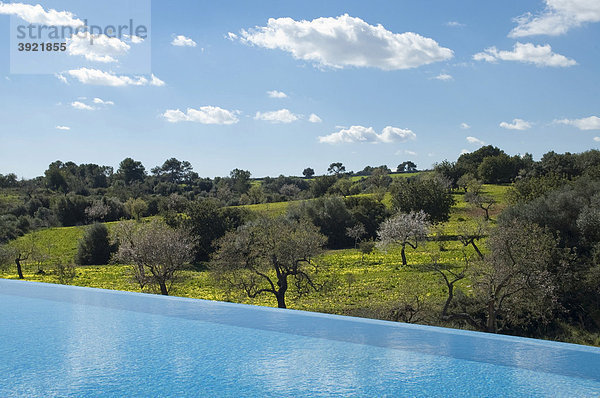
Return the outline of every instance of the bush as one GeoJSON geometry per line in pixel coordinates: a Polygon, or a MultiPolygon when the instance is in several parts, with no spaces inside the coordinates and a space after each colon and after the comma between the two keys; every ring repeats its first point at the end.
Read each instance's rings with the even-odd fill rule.
{"type": "Polygon", "coordinates": [[[94,224],[87,228],[84,235],[79,242],[78,249],[75,260],[78,265],[102,265],[107,264],[114,249],[110,243],[108,229],[104,224],[94,224]]]}

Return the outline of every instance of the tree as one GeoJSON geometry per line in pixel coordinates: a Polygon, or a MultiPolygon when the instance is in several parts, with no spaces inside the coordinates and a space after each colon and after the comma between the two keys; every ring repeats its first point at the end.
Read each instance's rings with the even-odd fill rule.
{"type": "Polygon", "coordinates": [[[197,263],[208,260],[210,256],[214,251],[214,242],[228,231],[233,230],[244,224],[250,216],[248,210],[241,208],[222,208],[216,200],[212,199],[203,199],[189,204],[185,210],[185,214],[167,215],[167,223],[171,226],[187,230],[194,239],[193,246],[193,261],[197,263]]]}
{"type": "Polygon", "coordinates": [[[407,261],[405,251],[407,245],[414,249],[417,249],[419,242],[427,236],[430,225],[426,214],[422,211],[417,212],[401,213],[387,220],[382,224],[378,234],[379,239],[378,246],[384,249],[392,245],[400,245],[401,249],[402,263],[406,267],[407,261]]]}
{"type": "Polygon", "coordinates": [[[132,263],[135,278],[142,288],[147,284],[159,285],[161,295],[168,295],[168,291],[178,273],[192,258],[192,239],[186,231],[169,227],[162,221],[155,220],[145,223],[121,222],[117,228],[117,236],[119,247],[117,254],[117,260],[127,263],[132,263]]]}
{"type": "Polygon", "coordinates": [[[466,247],[471,245],[476,252],[480,259],[484,260],[484,256],[478,247],[476,242],[480,240],[486,236],[487,232],[487,226],[484,222],[479,222],[475,225],[464,223],[459,228],[457,236],[461,243],[466,247]]]}
{"type": "Polygon", "coordinates": [[[354,240],[354,246],[356,249],[356,247],[358,243],[366,234],[366,230],[363,224],[359,223],[358,223],[352,227],[350,227],[346,228],[346,235],[354,240]]]}
{"type": "Polygon", "coordinates": [[[474,293],[480,303],[485,316],[484,330],[493,333],[507,329],[526,328],[532,321],[542,323],[549,321],[552,312],[555,307],[553,279],[548,270],[552,262],[556,246],[556,242],[552,235],[537,225],[514,221],[499,226],[490,237],[489,245],[490,251],[485,260],[471,270],[471,279],[473,283],[474,293]]]}
{"type": "Polygon", "coordinates": [[[218,243],[218,249],[210,265],[211,270],[233,287],[242,289],[251,299],[265,293],[275,295],[279,308],[286,308],[285,296],[292,278],[299,294],[304,293],[311,288],[316,290],[317,286],[313,281],[313,273],[319,269],[313,258],[321,252],[326,239],[315,226],[305,221],[296,221],[283,218],[274,219],[265,217],[249,223],[235,231],[228,232],[218,243]]]}
{"type": "Polygon", "coordinates": [[[116,178],[124,181],[126,185],[130,185],[134,182],[143,182],[145,178],[146,174],[144,167],[140,161],[136,161],[131,158],[125,158],[120,164],[116,174],[116,178]]]}
{"type": "Polygon", "coordinates": [[[480,186],[481,184],[475,177],[474,175],[470,173],[466,173],[459,178],[457,182],[457,186],[462,189],[463,189],[466,194],[473,186],[480,186]]]}
{"type": "Polygon", "coordinates": [[[429,220],[433,223],[448,221],[451,208],[454,203],[449,187],[446,182],[436,176],[424,178],[398,179],[391,186],[392,203],[395,210],[405,213],[422,211],[426,213],[429,220]]]}
{"type": "Polygon", "coordinates": [[[345,166],[340,162],[335,162],[330,164],[327,170],[328,174],[340,175],[340,174],[345,172],[346,170],[345,166]]]}
{"type": "Polygon", "coordinates": [[[472,185],[471,191],[465,194],[465,201],[478,208],[484,211],[485,220],[489,222],[490,218],[489,211],[496,203],[495,199],[489,195],[482,194],[481,185],[472,185]]]}
{"type": "Polygon", "coordinates": [[[417,171],[417,166],[414,162],[410,161],[406,161],[398,165],[397,170],[397,172],[413,172],[417,171]]]}
{"type": "Polygon", "coordinates": [[[40,251],[37,240],[37,234],[34,232],[22,238],[5,247],[3,256],[5,261],[8,260],[12,261],[16,266],[17,274],[20,279],[24,279],[23,268],[23,263],[29,260],[32,260],[40,256],[40,251]]]}
{"type": "Polygon", "coordinates": [[[177,184],[191,182],[197,175],[193,172],[193,168],[190,162],[186,161],[180,161],[175,158],[171,158],[166,160],[161,167],[156,167],[151,170],[153,174],[167,182],[177,184]]]}
{"type": "Polygon", "coordinates": [[[111,255],[113,251],[113,247],[110,242],[109,237],[109,233],[107,227],[103,224],[96,223],[87,228],[82,238],[79,240],[78,249],[75,260],[78,265],[103,265],[108,264],[111,255]]]}
{"type": "Polygon", "coordinates": [[[250,171],[238,169],[236,168],[230,172],[230,176],[232,184],[232,188],[234,192],[238,193],[240,195],[246,193],[250,188],[250,179],[251,175],[250,171]]]}
{"type": "Polygon", "coordinates": [[[348,247],[353,243],[346,234],[346,228],[352,227],[355,223],[343,199],[339,197],[330,197],[326,198],[319,198],[314,200],[302,202],[297,205],[288,206],[287,216],[296,220],[308,219],[319,228],[320,232],[328,238],[327,244],[329,248],[341,248],[348,247]]]}
{"type": "Polygon", "coordinates": [[[139,198],[133,199],[135,198],[129,198],[124,205],[126,210],[129,215],[137,221],[141,221],[141,218],[148,209],[148,205],[143,199],[139,198]]]}
{"type": "Polygon", "coordinates": [[[308,179],[312,178],[315,174],[315,173],[314,169],[309,167],[304,169],[303,172],[304,177],[308,179]]]}

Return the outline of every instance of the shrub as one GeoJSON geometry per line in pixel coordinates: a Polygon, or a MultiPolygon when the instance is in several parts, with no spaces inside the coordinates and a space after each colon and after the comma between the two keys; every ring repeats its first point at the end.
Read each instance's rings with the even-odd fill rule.
{"type": "Polygon", "coordinates": [[[78,265],[102,265],[107,264],[114,249],[110,243],[108,230],[106,226],[102,224],[94,224],[87,228],[84,235],[79,242],[78,249],[75,260],[78,265]]]}

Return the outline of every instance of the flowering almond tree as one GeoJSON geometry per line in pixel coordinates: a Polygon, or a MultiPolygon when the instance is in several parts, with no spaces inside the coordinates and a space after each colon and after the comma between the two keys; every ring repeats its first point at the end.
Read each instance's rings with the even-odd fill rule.
{"type": "Polygon", "coordinates": [[[418,247],[419,241],[423,240],[427,235],[431,224],[427,219],[427,215],[424,211],[414,212],[407,213],[400,213],[383,222],[378,233],[379,242],[378,247],[385,249],[392,245],[399,245],[401,249],[402,262],[405,267],[407,264],[405,250],[407,245],[414,249],[418,247]]]}

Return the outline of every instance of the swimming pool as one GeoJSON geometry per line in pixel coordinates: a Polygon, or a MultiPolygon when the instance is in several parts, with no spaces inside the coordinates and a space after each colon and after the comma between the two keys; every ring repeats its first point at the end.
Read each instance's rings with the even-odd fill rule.
{"type": "Polygon", "coordinates": [[[281,396],[596,396],[600,393],[600,348],[448,329],[217,302],[20,281],[0,280],[0,396],[241,396],[248,397],[281,396]]]}

